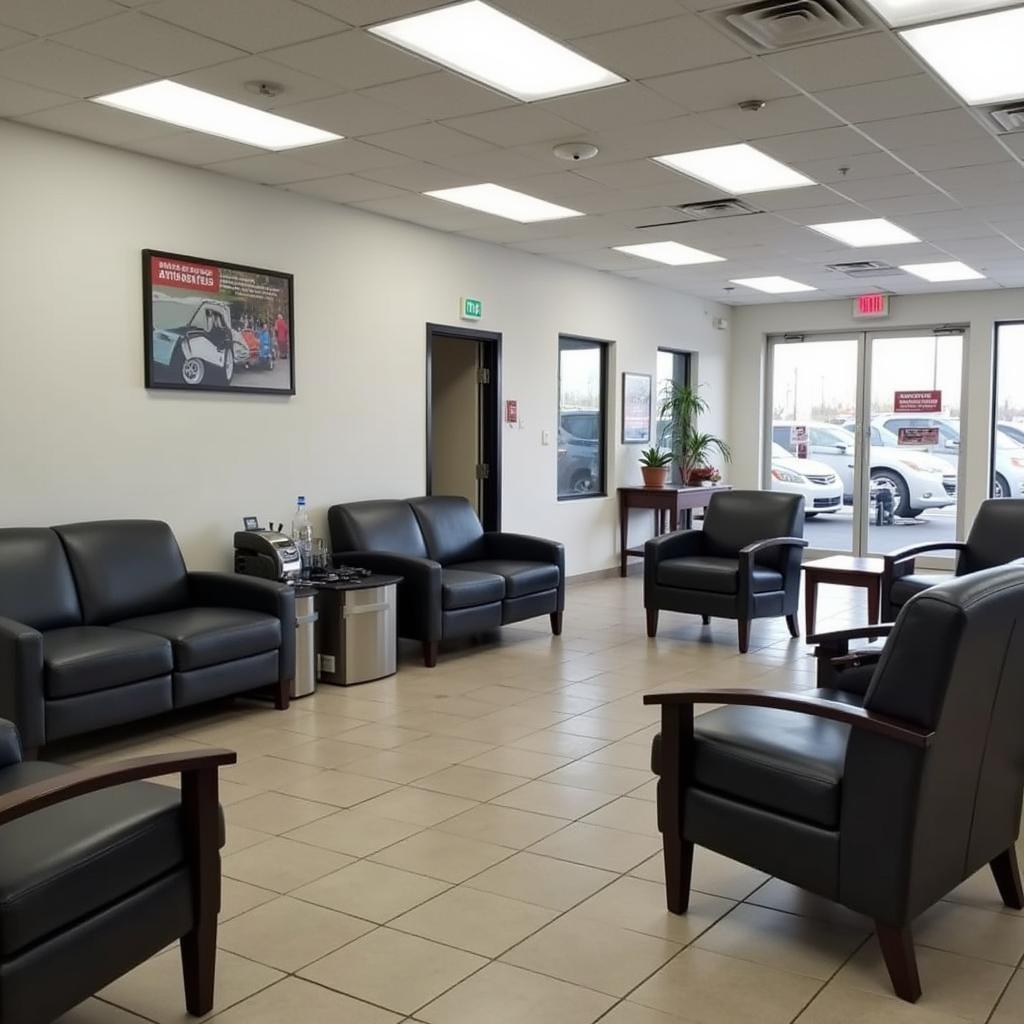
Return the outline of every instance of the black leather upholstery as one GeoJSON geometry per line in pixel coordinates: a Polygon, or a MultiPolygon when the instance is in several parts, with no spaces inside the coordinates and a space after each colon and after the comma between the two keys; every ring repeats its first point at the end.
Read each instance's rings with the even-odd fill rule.
{"type": "MultiPolygon", "coordinates": [[[[729,594],[737,594],[739,589],[739,563],[737,558],[709,556],[697,556],[685,558],[668,559],[658,564],[658,583],[667,586],[729,594]]],[[[751,576],[751,587],[754,594],[782,590],[784,586],[783,575],[775,570],[754,564],[751,576]]]]}
{"type": "Polygon", "coordinates": [[[49,630],[78,624],[83,621],[74,580],[59,538],[52,530],[44,528],[12,528],[0,530],[0,616],[15,620],[36,630],[49,630]]]}
{"type": "Polygon", "coordinates": [[[331,506],[328,515],[333,551],[367,551],[386,552],[418,558],[428,558],[427,547],[420,524],[410,504],[400,500],[371,500],[331,506]]]}
{"type": "Polygon", "coordinates": [[[49,631],[43,635],[44,681],[46,695],[50,700],[103,690],[168,674],[174,668],[170,644],[159,636],[131,632],[126,629],[90,626],[75,626],[49,631]]]}
{"type": "Polygon", "coordinates": [[[493,559],[481,559],[454,565],[453,569],[496,575],[504,581],[504,597],[517,598],[557,589],[561,580],[559,568],[556,564],[495,558],[493,559]]]}
{"type": "Polygon", "coordinates": [[[465,608],[502,601],[505,596],[506,587],[504,577],[484,571],[475,571],[472,567],[460,566],[442,569],[442,607],[447,610],[465,608]]]}
{"type": "Polygon", "coordinates": [[[409,503],[418,521],[427,545],[428,556],[444,565],[471,561],[482,555],[484,550],[484,532],[475,511],[465,498],[450,496],[431,496],[410,499],[409,503]]]}
{"type": "Polygon", "coordinates": [[[906,575],[895,580],[890,588],[890,598],[893,603],[901,607],[917,594],[934,586],[954,578],[954,574],[926,573],[906,575]]]}
{"type": "MultiPolygon", "coordinates": [[[[741,548],[761,540],[777,537],[801,537],[803,525],[803,500],[800,496],[768,491],[731,490],[715,493],[706,513],[702,531],[704,553],[716,557],[736,557],[741,548]]],[[[757,556],[756,562],[782,572],[787,568],[789,552],[783,548],[770,548],[757,556]]]]}

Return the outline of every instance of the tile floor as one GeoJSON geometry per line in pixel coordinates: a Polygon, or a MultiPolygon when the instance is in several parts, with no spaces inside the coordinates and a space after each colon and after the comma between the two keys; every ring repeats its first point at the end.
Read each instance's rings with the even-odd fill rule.
{"type": "MultiPolygon", "coordinates": [[[[989,877],[980,873],[919,919],[915,928],[925,995],[915,1007],[894,999],[866,921],[746,866],[698,850],[690,912],[683,918],[666,913],[648,753],[657,718],[639,699],[645,689],[737,685],[797,689],[813,686],[813,658],[774,621],[756,622],[751,653],[738,656],[733,624],[664,614],[657,641],[644,637],[641,582],[632,576],[570,587],[562,638],[549,637],[546,618],[504,630],[496,641],[445,654],[435,670],[422,669],[410,648],[396,677],[347,690],[325,686],[284,713],[243,700],[107,735],[58,753],[72,761],[102,761],[139,753],[214,745],[237,749],[240,763],[222,772],[222,794],[228,826],[215,1019],[218,1024],[392,1024],[403,1020],[434,1024],[778,1024],[1020,1024],[1024,1019],[1024,915],[1004,910],[989,877]]],[[[170,948],[67,1015],[60,1024],[178,1024],[185,1021],[177,951],[170,948]]],[[[819,629],[862,623],[861,593],[823,588],[819,629]]]]}

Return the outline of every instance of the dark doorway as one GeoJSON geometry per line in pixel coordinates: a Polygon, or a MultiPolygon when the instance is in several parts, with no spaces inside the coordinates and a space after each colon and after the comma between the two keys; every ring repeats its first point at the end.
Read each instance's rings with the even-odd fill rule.
{"type": "Polygon", "coordinates": [[[476,509],[485,530],[500,530],[501,510],[501,392],[500,369],[501,335],[497,333],[427,323],[426,344],[426,494],[456,494],[466,497],[476,509]]]}

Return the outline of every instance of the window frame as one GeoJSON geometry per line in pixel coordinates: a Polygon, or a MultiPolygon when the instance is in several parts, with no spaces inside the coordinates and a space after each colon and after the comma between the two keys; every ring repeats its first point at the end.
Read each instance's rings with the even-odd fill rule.
{"type": "MultiPolygon", "coordinates": [[[[986,491],[986,498],[994,498],[998,472],[996,464],[997,438],[999,415],[999,385],[1000,363],[1000,332],[1002,327],[1024,327],[1024,318],[1013,318],[994,321],[992,340],[992,367],[990,417],[988,444],[988,483],[986,491]]],[[[1013,497],[1012,493],[1006,497],[1013,497]]]]}
{"type": "Polygon", "coordinates": [[[606,498],[608,479],[609,353],[611,341],[566,333],[559,333],[557,352],[556,433],[556,453],[560,433],[562,429],[562,361],[563,343],[568,342],[575,349],[592,347],[598,350],[600,371],[598,392],[599,396],[598,423],[598,486],[589,492],[564,494],[559,493],[556,456],[556,498],[558,502],[606,498]]]}

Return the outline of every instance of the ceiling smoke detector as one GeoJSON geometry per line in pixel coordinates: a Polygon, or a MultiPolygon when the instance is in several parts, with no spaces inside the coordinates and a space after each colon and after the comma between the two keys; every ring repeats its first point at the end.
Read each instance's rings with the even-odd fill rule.
{"type": "Polygon", "coordinates": [[[553,154],[560,159],[573,162],[589,160],[596,156],[599,152],[598,146],[584,142],[561,143],[553,147],[553,154]]]}
{"type": "Polygon", "coordinates": [[[256,95],[266,98],[275,98],[281,95],[285,90],[282,84],[266,81],[251,81],[245,83],[245,88],[250,92],[256,95]]]}
{"type": "Polygon", "coordinates": [[[758,112],[762,110],[766,107],[766,101],[759,99],[750,99],[738,103],[738,108],[743,111],[752,112],[758,112]]]}

